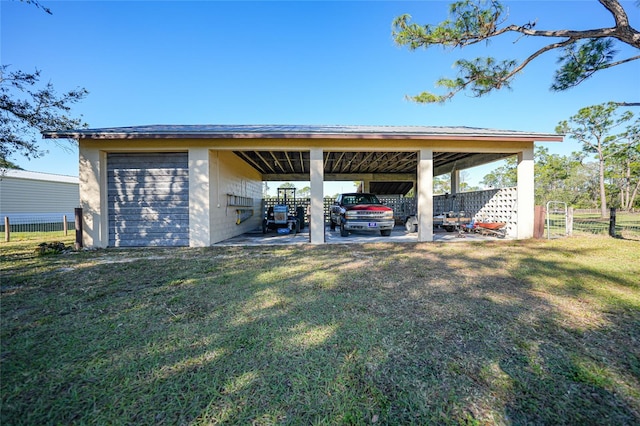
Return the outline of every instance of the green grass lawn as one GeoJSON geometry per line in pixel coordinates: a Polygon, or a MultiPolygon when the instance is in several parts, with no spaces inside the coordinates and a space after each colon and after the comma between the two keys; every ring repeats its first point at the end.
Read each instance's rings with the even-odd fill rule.
{"type": "Polygon", "coordinates": [[[1,316],[0,355],[2,403],[0,425],[80,424],[399,424],[639,424],[640,416],[640,242],[593,236],[550,240],[354,245],[102,250],[36,257],[32,241],[0,244],[1,316]]]}

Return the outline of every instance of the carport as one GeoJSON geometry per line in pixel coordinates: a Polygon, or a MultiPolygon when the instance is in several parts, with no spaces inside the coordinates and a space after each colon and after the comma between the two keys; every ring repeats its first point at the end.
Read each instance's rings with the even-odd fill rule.
{"type": "Polygon", "coordinates": [[[418,241],[433,241],[433,176],[450,173],[454,190],[461,170],[515,155],[518,159],[517,174],[517,227],[514,238],[529,238],[533,236],[534,193],[533,156],[534,142],[559,142],[563,137],[553,134],[461,127],[396,126],[242,125],[190,125],[168,126],[159,125],[78,130],[62,132],[44,132],[44,138],[78,138],[80,149],[80,190],[86,231],[85,245],[105,247],[117,240],[112,234],[120,229],[139,234],[142,246],[152,231],[156,233],[155,241],[162,242],[176,234],[191,246],[207,246],[244,232],[258,224],[259,214],[237,227],[232,211],[255,211],[259,201],[261,181],[278,180],[309,181],[311,190],[310,241],[314,244],[324,244],[323,182],[336,180],[363,181],[365,191],[403,193],[415,187],[419,226],[418,241]],[[150,175],[151,165],[121,172],[108,168],[116,156],[126,164],[128,154],[143,154],[168,160],[184,155],[186,163],[180,174],[167,165],[150,175]],[[145,203],[150,220],[128,221],[127,226],[117,222],[119,210],[133,209],[145,203]],[[171,193],[150,199],[137,194],[151,193],[163,178],[171,193]],[[174,204],[179,204],[189,219],[178,222],[171,214],[174,204]],[[118,197],[124,200],[121,206],[112,203],[118,197]],[[160,198],[164,216],[158,216],[160,198]],[[177,176],[181,178],[180,185],[174,184],[177,176]],[[167,227],[157,227],[160,221],[167,227]]]}
{"type": "Polygon", "coordinates": [[[461,127],[367,126],[283,126],[278,129],[271,126],[254,135],[266,141],[285,140],[289,146],[291,141],[302,140],[309,150],[290,150],[284,146],[255,150],[233,150],[236,154],[258,170],[265,180],[311,181],[311,243],[324,243],[322,198],[322,182],[327,181],[364,181],[363,191],[379,194],[405,194],[414,187],[417,197],[419,227],[418,241],[433,241],[433,177],[447,173],[451,174],[452,192],[457,192],[460,171],[502,159],[514,155],[518,155],[518,196],[516,209],[519,215],[517,232],[514,238],[529,238],[533,236],[534,189],[533,174],[533,156],[534,142],[562,141],[560,135],[461,127]]]}

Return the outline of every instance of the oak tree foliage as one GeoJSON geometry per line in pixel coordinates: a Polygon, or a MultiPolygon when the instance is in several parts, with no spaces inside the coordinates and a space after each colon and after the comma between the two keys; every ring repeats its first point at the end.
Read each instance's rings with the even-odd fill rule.
{"type": "Polygon", "coordinates": [[[86,89],[78,88],[59,95],[50,82],[40,87],[40,70],[30,73],[18,70],[10,71],[8,65],[0,65],[0,158],[5,160],[14,155],[20,155],[30,158],[38,158],[46,153],[39,148],[37,140],[41,132],[79,128],[86,126],[80,118],[70,117],[71,106],[85,97],[88,93],[86,89]]]}
{"type": "MultiPolygon", "coordinates": [[[[74,117],[70,116],[72,105],[86,97],[88,91],[83,88],[77,88],[61,94],[57,93],[51,82],[41,83],[41,71],[27,72],[20,70],[12,70],[8,64],[1,64],[0,69],[0,168],[13,168],[17,166],[8,158],[18,155],[31,159],[43,156],[47,152],[41,149],[37,141],[40,137],[40,132],[73,129],[87,126],[80,117],[74,117]]],[[[22,2],[36,6],[51,15],[52,11],[36,0],[21,0],[22,2]]],[[[68,147],[63,144],[64,140],[54,142],[64,148],[68,147]]]]}

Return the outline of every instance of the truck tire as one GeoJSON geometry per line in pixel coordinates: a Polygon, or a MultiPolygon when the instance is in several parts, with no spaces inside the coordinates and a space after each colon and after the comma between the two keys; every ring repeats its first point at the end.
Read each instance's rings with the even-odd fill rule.
{"type": "Polygon", "coordinates": [[[406,219],[405,224],[405,228],[408,233],[414,233],[418,231],[418,226],[417,219],[413,216],[411,216],[406,219]]]}
{"type": "Polygon", "coordinates": [[[340,227],[340,233],[341,237],[348,237],[349,233],[347,229],[346,231],[344,224],[341,224],[340,227]]]}
{"type": "Polygon", "coordinates": [[[381,235],[382,236],[390,236],[391,234],[391,230],[382,230],[380,231],[381,235]]]}
{"type": "Polygon", "coordinates": [[[335,231],[336,227],[336,223],[331,219],[330,220],[330,229],[331,231],[335,231]]]}

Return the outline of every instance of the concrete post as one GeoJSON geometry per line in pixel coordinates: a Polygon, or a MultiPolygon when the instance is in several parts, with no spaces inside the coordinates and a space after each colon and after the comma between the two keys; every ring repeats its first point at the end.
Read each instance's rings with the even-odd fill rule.
{"type": "MultiPolygon", "coordinates": [[[[189,176],[189,243],[190,247],[205,247],[211,245],[210,202],[210,173],[209,148],[190,148],[188,154],[189,176]]],[[[220,167],[217,163],[213,167],[220,167]]]]}
{"type": "Polygon", "coordinates": [[[106,169],[107,165],[106,153],[94,148],[86,148],[81,141],[79,149],[79,179],[80,183],[79,192],[83,215],[82,220],[83,226],[82,243],[83,247],[98,248],[104,248],[108,246],[108,203],[107,190],[108,186],[106,169]]]}
{"type": "Polygon", "coordinates": [[[324,218],[323,185],[324,180],[323,151],[321,148],[314,148],[310,150],[310,200],[311,204],[310,227],[310,244],[322,244],[325,242],[324,227],[325,229],[324,218]]]}
{"type": "Polygon", "coordinates": [[[417,174],[418,178],[417,189],[418,187],[417,196],[418,232],[418,241],[421,242],[433,241],[433,149],[421,149],[418,153],[418,167],[417,174]]]}
{"type": "Polygon", "coordinates": [[[535,207],[534,170],[534,152],[532,144],[531,148],[524,150],[518,154],[517,175],[517,235],[514,236],[518,239],[526,239],[534,237],[534,211],[535,207]]]}

